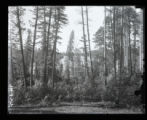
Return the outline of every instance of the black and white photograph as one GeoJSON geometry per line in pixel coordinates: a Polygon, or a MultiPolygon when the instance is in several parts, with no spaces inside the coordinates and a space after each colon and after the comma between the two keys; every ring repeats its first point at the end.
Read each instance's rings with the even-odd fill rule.
{"type": "Polygon", "coordinates": [[[16,6],[8,6],[8,97],[8,114],[145,114],[145,93],[144,70],[145,59],[144,28],[144,9],[133,6],[118,6],[114,5],[94,6],[65,6],[55,6],[51,5],[39,6],[16,6]]]}

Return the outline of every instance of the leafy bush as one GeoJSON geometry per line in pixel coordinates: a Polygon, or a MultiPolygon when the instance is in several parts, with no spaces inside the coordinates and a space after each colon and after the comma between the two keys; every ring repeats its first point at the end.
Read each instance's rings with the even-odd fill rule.
{"type": "Polygon", "coordinates": [[[112,79],[108,84],[107,90],[105,92],[104,97],[105,101],[111,101],[116,103],[116,105],[119,99],[119,106],[121,107],[138,106],[139,106],[140,102],[139,102],[140,97],[134,95],[134,91],[138,88],[138,84],[139,78],[137,78],[135,74],[131,76],[128,76],[127,72],[126,74],[122,74],[122,77],[121,82],[118,78],[120,77],[118,76],[115,82],[113,77],[112,79]]]}
{"type": "Polygon", "coordinates": [[[40,97],[39,97],[37,89],[32,88],[28,88],[30,89],[27,89],[25,96],[26,101],[30,103],[33,103],[37,101],[38,100],[40,100],[40,97]]]}
{"type": "Polygon", "coordinates": [[[25,92],[24,88],[20,88],[22,89],[16,89],[14,90],[14,94],[13,101],[14,105],[20,105],[24,103],[25,103],[25,92]]]}

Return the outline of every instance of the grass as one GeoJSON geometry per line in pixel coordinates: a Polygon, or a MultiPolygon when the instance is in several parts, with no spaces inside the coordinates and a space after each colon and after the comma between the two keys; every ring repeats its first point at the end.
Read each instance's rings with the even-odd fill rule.
{"type": "Polygon", "coordinates": [[[63,102],[65,103],[55,104],[51,106],[32,106],[32,107],[29,105],[9,108],[10,113],[15,114],[57,114],[55,113],[64,114],[142,114],[141,110],[138,108],[129,108],[131,109],[123,108],[108,108],[106,104],[106,106],[101,106],[102,103],[81,103],[77,102],[73,103],[67,103],[63,102]]]}

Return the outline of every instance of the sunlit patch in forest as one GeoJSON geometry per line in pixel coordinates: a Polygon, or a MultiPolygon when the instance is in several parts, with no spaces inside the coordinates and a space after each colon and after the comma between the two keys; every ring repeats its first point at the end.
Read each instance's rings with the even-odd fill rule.
{"type": "Polygon", "coordinates": [[[132,6],[53,6],[9,6],[8,17],[8,97],[8,110],[10,114],[81,114],[141,114],[145,112],[145,92],[143,75],[144,73],[144,40],[143,36],[144,32],[143,9],[132,6]]]}

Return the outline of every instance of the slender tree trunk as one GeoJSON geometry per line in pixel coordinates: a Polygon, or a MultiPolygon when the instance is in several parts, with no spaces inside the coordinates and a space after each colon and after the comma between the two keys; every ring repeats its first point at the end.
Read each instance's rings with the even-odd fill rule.
{"type": "Polygon", "coordinates": [[[55,66],[56,65],[56,44],[57,44],[58,27],[59,28],[59,17],[60,16],[58,11],[56,11],[56,9],[55,9],[55,16],[57,16],[55,17],[55,21],[57,21],[57,22],[55,22],[56,23],[55,40],[54,40],[54,47],[53,47],[53,67],[52,67],[52,81],[53,81],[53,88],[54,88],[54,77],[56,73],[55,72],[56,72],[56,66],[55,66]],[[57,13],[56,12],[57,12],[57,13]],[[57,18],[56,18],[57,17],[57,18]]]}
{"type": "Polygon", "coordinates": [[[13,56],[12,47],[12,43],[11,46],[11,63],[12,75],[12,80],[16,79],[15,78],[14,73],[13,60],[13,56]]]}
{"type": "MultiPolygon", "coordinates": [[[[111,31],[113,31],[113,11],[112,10],[110,15],[112,19],[111,20],[111,31]]],[[[111,43],[113,44],[113,32],[111,34],[111,43]]],[[[110,10],[114,9],[112,8],[114,7],[110,7],[110,10]]],[[[113,45],[112,45],[111,49],[113,50],[113,45]]]]}
{"type": "MultiPolygon", "coordinates": [[[[129,37],[128,32],[128,28],[126,27],[124,27],[124,66],[126,69],[127,74],[128,72],[128,35],[129,37]]],[[[128,23],[127,16],[126,18],[124,13],[124,19],[126,22],[127,23],[128,23]]],[[[123,10],[126,10],[126,6],[125,9],[123,10]]]]}
{"type": "Polygon", "coordinates": [[[86,73],[85,77],[88,76],[89,78],[89,73],[87,59],[87,48],[85,34],[85,28],[84,24],[85,26],[84,21],[83,8],[84,7],[81,7],[82,17],[83,30],[83,34],[84,44],[85,58],[85,67],[86,69],[85,70],[87,74],[86,73]]]}
{"type": "Polygon", "coordinates": [[[88,9],[86,5],[86,10],[87,24],[87,32],[88,36],[89,48],[90,59],[91,65],[91,72],[93,77],[93,65],[92,60],[91,50],[90,37],[89,28],[89,24],[88,20],[89,22],[88,17],[89,19],[88,14],[88,9]]]}
{"type": "Polygon", "coordinates": [[[19,12],[19,7],[17,7],[17,18],[18,24],[19,34],[20,44],[22,57],[23,68],[24,80],[24,87],[26,88],[27,87],[26,84],[27,79],[26,78],[25,64],[24,56],[23,47],[22,34],[21,28],[20,17],[20,12],[19,14],[20,10],[19,12]]]}
{"type": "MultiPolygon", "coordinates": [[[[12,52],[12,47],[11,34],[11,29],[10,18],[9,21],[9,25],[8,23],[9,27],[8,25],[9,32],[9,36],[8,45],[8,84],[10,82],[11,85],[12,83],[12,82],[14,79],[13,64],[13,60],[12,62],[13,59],[12,52]],[[10,41],[10,42],[9,43],[9,41],[10,41]]],[[[8,13],[10,17],[9,9],[8,12],[8,13]]]]}
{"type": "Polygon", "coordinates": [[[72,73],[74,78],[74,73],[75,75],[74,70],[74,59],[72,59],[72,73]]]}
{"type": "Polygon", "coordinates": [[[115,6],[113,9],[113,36],[114,42],[113,40],[114,52],[114,73],[115,75],[114,78],[116,82],[116,55],[115,51],[116,53],[115,48],[115,6]]]}
{"type": "MultiPolygon", "coordinates": [[[[53,46],[52,59],[53,57],[52,62],[52,78],[53,90],[54,88],[54,73],[55,69],[54,71],[55,67],[55,51],[56,53],[55,48],[55,46],[56,42],[55,44],[56,40],[55,38],[53,46]]],[[[55,8],[55,26],[56,24],[57,19],[56,21],[57,18],[57,13],[56,12],[57,10],[55,8]]],[[[56,29],[57,31],[57,28],[56,29]]]]}
{"type": "Polygon", "coordinates": [[[104,73],[105,85],[106,87],[107,83],[106,72],[106,28],[107,30],[106,25],[106,5],[104,9],[105,16],[103,17],[105,17],[104,26],[104,73]]]}
{"type": "Polygon", "coordinates": [[[48,69],[47,65],[48,51],[49,47],[48,49],[49,45],[49,41],[50,31],[51,22],[52,8],[50,8],[49,19],[48,31],[47,36],[46,50],[45,60],[44,69],[45,76],[44,74],[44,82],[46,85],[48,81],[47,76],[48,71],[47,73],[48,70],[47,67],[48,69]]]}
{"type": "Polygon", "coordinates": [[[12,85],[12,62],[11,49],[11,41],[10,39],[10,44],[8,40],[8,84],[11,85],[12,85]]]}
{"type": "MultiPolygon", "coordinates": [[[[119,19],[116,17],[115,18],[115,28],[116,26],[115,30],[116,28],[115,32],[116,30],[115,37],[116,42],[115,40],[116,45],[115,43],[116,47],[116,57],[115,55],[116,59],[115,57],[116,61],[116,77],[117,79],[117,74],[119,74],[119,56],[117,50],[119,51],[119,49],[117,49],[117,46],[119,46],[119,40],[120,42],[119,38],[120,40],[119,35],[119,31],[118,33],[119,26],[118,28],[119,24],[120,26],[119,19]]],[[[114,15],[117,15],[115,16],[119,15],[119,9],[117,6],[116,8],[115,11],[116,9],[116,14],[114,15]]],[[[118,83],[119,83],[119,82],[118,81],[118,83]]]]}
{"type": "Polygon", "coordinates": [[[12,47],[11,34],[11,27],[10,29],[10,39],[9,37],[10,41],[10,45],[11,49],[10,47],[11,51],[10,52],[11,56],[10,54],[11,63],[11,67],[12,77],[12,81],[15,79],[14,76],[15,78],[14,73],[13,60],[13,51],[12,47]]]}
{"type": "Polygon", "coordinates": [[[134,61],[134,72],[136,72],[136,23],[134,23],[134,59],[133,57],[134,61]]]}
{"type": "Polygon", "coordinates": [[[143,20],[143,13],[141,11],[140,16],[140,22],[141,20],[140,29],[140,34],[139,47],[139,69],[142,73],[143,71],[142,72],[143,69],[143,57],[142,53],[143,49],[142,51],[143,47],[143,38],[142,25],[144,21],[143,20]]]}
{"type": "Polygon", "coordinates": [[[47,56],[46,55],[46,49],[47,49],[46,45],[47,41],[46,36],[47,38],[46,33],[46,6],[44,6],[43,9],[43,20],[44,18],[43,25],[43,43],[42,54],[44,65],[43,63],[42,73],[43,77],[42,75],[42,81],[43,85],[42,83],[43,87],[47,87],[47,84],[45,83],[45,79],[43,79],[47,77],[45,77],[46,75],[46,74],[44,70],[46,70],[44,68],[45,60],[47,56]]]}
{"type": "Polygon", "coordinates": [[[123,38],[124,32],[124,5],[122,8],[121,23],[121,26],[122,24],[121,29],[121,72],[124,67],[124,53],[123,48],[124,48],[123,44],[124,46],[123,42],[124,44],[124,38],[123,40],[124,36],[123,38]]]}
{"type": "Polygon", "coordinates": [[[131,41],[130,38],[131,32],[130,28],[131,30],[130,18],[128,16],[129,28],[129,49],[130,61],[130,75],[132,75],[132,59],[131,54],[132,56],[131,49],[131,41]]]}
{"type": "Polygon", "coordinates": [[[119,75],[120,79],[119,77],[118,88],[119,88],[118,93],[118,104],[119,104],[120,90],[120,83],[122,79],[121,75],[122,73],[122,63],[123,57],[122,59],[123,53],[123,8],[122,6],[121,17],[121,35],[120,48],[120,71],[119,75]]]}
{"type": "Polygon", "coordinates": [[[38,16],[38,7],[37,5],[36,11],[36,15],[35,26],[34,30],[33,43],[32,55],[31,68],[31,76],[30,83],[30,87],[31,89],[33,78],[33,70],[34,56],[34,51],[35,47],[36,35],[37,28],[38,16]]]}

